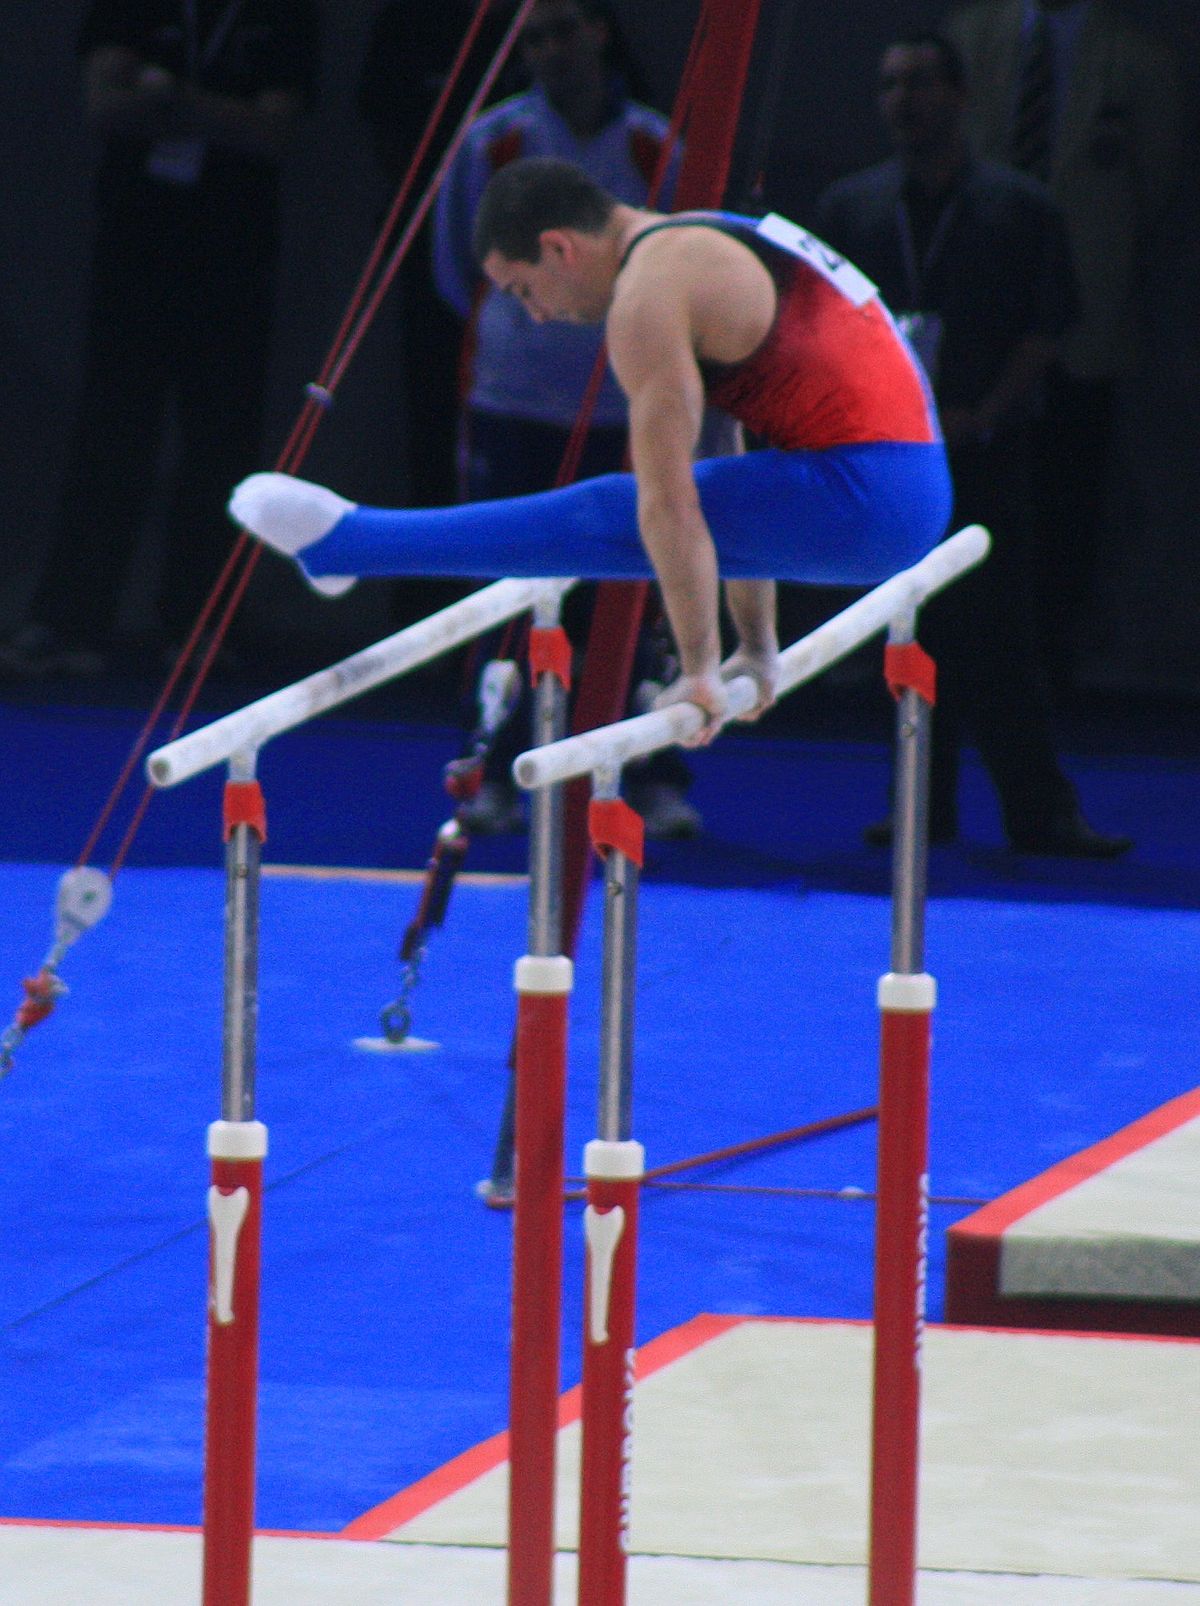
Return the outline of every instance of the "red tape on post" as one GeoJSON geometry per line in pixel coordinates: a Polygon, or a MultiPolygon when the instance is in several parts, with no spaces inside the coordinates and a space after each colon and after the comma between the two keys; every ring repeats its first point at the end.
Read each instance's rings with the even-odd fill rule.
{"type": "Polygon", "coordinates": [[[531,674],[535,682],[544,672],[554,674],[565,689],[569,691],[571,682],[571,645],[563,627],[533,627],[529,634],[529,662],[531,674]]]}
{"type": "Polygon", "coordinates": [[[256,781],[243,782],[228,782],[225,787],[223,801],[224,840],[228,841],[236,828],[244,825],[253,830],[261,843],[266,840],[266,820],[265,801],[260,784],[256,781]]]}
{"type": "Polygon", "coordinates": [[[936,702],[936,663],[917,641],[902,644],[888,645],[885,649],[884,668],[885,678],[891,694],[898,700],[905,690],[914,690],[931,708],[936,702]]]}
{"type": "Polygon", "coordinates": [[[591,800],[588,815],[589,834],[593,845],[601,857],[606,857],[610,851],[616,850],[642,868],[644,861],[644,823],[642,817],[623,800],[619,799],[591,800]]]}

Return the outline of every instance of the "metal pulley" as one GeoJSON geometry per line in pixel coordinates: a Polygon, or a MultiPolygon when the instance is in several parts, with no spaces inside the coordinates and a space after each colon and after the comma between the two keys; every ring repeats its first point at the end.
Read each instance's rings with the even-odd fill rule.
{"type": "Polygon", "coordinates": [[[112,882],[108,875],[92,866],[77,866],[60,877],[56,897],[54,915],[55,938],[37,973],[23,981],[25,997],[9,1026],[0,1037],[0,1078],[13,1068],[15,1052],[30,1029],[48,1017],[59,1000],[67,994],[68,988],[58,975],[58,968],[69,948],[108,913],[112,900],[112,882]]]}

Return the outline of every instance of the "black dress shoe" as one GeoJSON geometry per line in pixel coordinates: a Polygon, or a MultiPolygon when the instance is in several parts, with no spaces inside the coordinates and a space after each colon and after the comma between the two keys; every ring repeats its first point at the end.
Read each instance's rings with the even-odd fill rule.
{"type": "MultiPolygon", "coordinates": [[[[889,817],[867,826],[863,833],[863,840],[868,845],[874,847],[891,848],[893,841],[893,820],[889,817]]],[[[929,830],[929,841],[931,845],[946,845],[956,840],[958,832],[955,826],[942,821],[932,821],[929,830]]]]}
{"type": "Polygon", "coordinates": [[[1031,854],[1104,860],[1118,858],[1132,847],[1132,839],[1123,835],[1107,835],[1092,828],[1081,815],[1077,814],[1037,831],[1013,834],[1010,844],[1014,851],[1031,854]]]}

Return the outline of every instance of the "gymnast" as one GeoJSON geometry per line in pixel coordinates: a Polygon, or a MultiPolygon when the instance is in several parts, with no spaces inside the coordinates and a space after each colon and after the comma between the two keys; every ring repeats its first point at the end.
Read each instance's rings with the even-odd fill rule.
{"type": "Polygon", "coordinates": [[[363,575],[510,576],[657,579],[682,670],[658,701],[696,703],[707,717],[698,742],[712,740],[724,718],[724,682],[748,673],[760,695],[747,717],[755,718],[774,701],[777,677],[775,581],[872,586],[924,556],[946,533],[952,494],[935,409],[922,371],[868,278],[820,241],[775,214],[759,220],[716,211],[666,215],[620,203],[569,162],[529,157],[504,166],[490,181],[475,216],[474,253],[494,285],[519,299],[533,319],[604,324],[610,363],[629,401],[632,474],[609,474],[539,494],[445,508],[395,510],[360,506],[320,486],[282,474],[254,474],[233,492],[229,513],[240,526],[297,561],[312,585],[334,595],[363,575]],[[739,645],[723,665],[720,656],[720,581],[739,645]],[[707,413],[706,450],[716,418],[721,454],[694,461],[707,413]],[[762,445],[746,452],[743,427],[762,445]]]}

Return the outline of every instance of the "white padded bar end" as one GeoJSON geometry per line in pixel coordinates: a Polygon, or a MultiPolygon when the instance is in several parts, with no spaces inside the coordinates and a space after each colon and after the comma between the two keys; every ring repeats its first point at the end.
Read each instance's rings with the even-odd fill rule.
{"type": "Polygon", "coordinates": [[[645,1150],[642,1144],[636,1141],[614,1142],[594,1139],[586,1145],[584,1155],[584,1168],[586,1177],[615,1181],[640,1179],[644,1173],[645,1150]]]}
{"type": "Polygon", "coordinates": [[[877,990],[878,1007],[882,1011],[922,1013],[931,1013],[936,1005],[936,981],[931,975],[924,973],[907,974],[889,972],[880,978],[877,990]]]}
{"type": "Polygon", "coordinates": [[[534,956],[526,955],[516,961],[514,976],[514,983],[517,993],[547,995],[571,993],[573,986],[573,961],[566,956],[534,956]]]}
{"type": "Polygon", "coordinates": [[[211,1124],[208,1129],[207,1151],[210,1158],[234,1160],[261,1160],[267,1155],[267,1128],[259,1121],[231,1122],[221,1120],[211,1124]]]}

